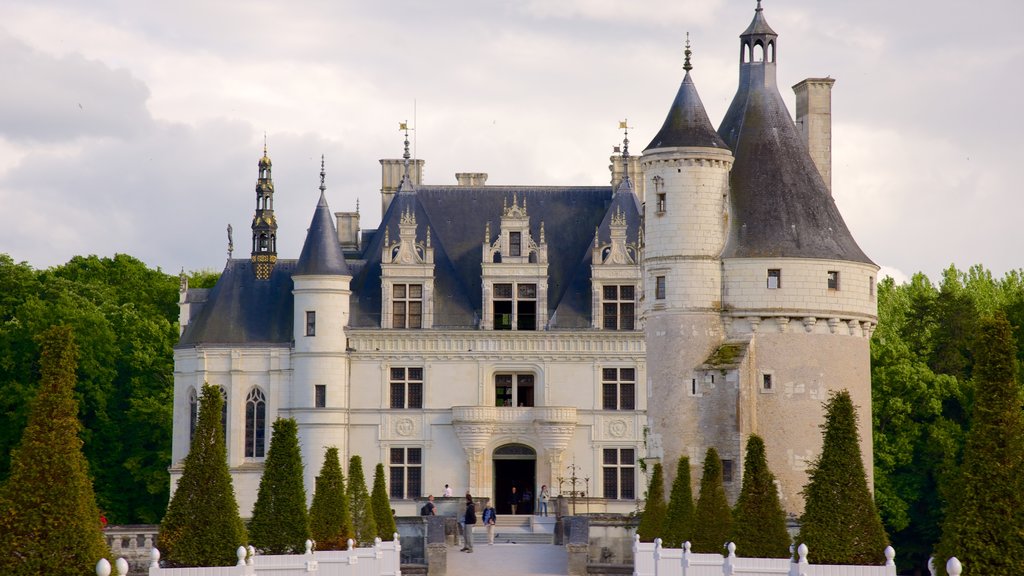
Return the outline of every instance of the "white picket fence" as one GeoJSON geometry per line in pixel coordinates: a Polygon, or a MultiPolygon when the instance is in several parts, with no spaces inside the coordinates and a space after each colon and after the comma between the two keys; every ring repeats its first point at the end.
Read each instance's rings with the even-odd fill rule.
{"type": "MultiPolygon", "coordinates": [[[[815,565],[808,562],[808,548],[802,544],[797,548],[798,558],[795,562],[788,558],[745,558],[736,556],[736,547],[734,543],[727,544],[728,555],[697,553],[691,552],[691,543],[687,541],[681,549],[663,548],[659,538],[652,543],[640,542],[639,537],[635,537],[633,545],[634,568],[632,576],[896,576],[895,552],[891,546],[885,549],[886,564],[882,566],[815,565]]],[[[948,576],[961,576],[961,564],[956,558],[951,558],[947,564],[948,576]]]]}
{"type": "MultiPolygon", "coordinates": [[[[341,551],[312,551],[313,542],[307,540],[305,554],[281,555],[257,555],[252,547],[247,548],[240,546],[237,550],[238,563],[234,566],[218,567],[164,568],[159,566],[160,552],[153,547],[148,576],[401,576],[399,535],[395,533],[392,541],[383,542],[380,538],[375,539],[373,547],[356,548],[349,539],[349,549],[341,551]]],[[[112,576],[111,566],[108,560],[102,558],[96,565],[96,576],[112,576]]],[[[114,564],[114,576],[127,576],[128,564],[120,557],[114,564]]]]}

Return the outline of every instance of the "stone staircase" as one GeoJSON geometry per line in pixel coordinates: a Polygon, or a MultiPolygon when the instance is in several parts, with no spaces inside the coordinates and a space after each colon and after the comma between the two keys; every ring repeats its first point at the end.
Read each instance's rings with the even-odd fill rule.
{"type": "MultiPolygon", "coordinates": [[[[553,544],[553,537],[555,520],[554,516],[542,517],[530,515],[498,515],[495,526],[495,544],[553,544]]],[[[487,534],[486,527],[482,524],[477,524],[474,530],[473,539],[475,545],[487,545],[487,534]]]]}

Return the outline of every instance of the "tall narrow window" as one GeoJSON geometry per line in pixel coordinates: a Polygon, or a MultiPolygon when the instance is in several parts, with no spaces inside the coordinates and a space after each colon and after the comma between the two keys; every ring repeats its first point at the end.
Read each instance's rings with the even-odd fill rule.
{"type": "Polygon", "coordinates": [[[422,284],[393,284],[392,289],[392,309],[393,313],[392,328],[407,328],[416,329],[422,327],[423,296],[423,289],[422,284]]]}
{"type": "Polygon", "coordinates": [[[869,276],[869,296],[874,298],[875,294],[875,277],[873,276],[869,276]]]}
{"type": "Polygon", "coordinates": [[[829,290],[839,290],[839,271],[827,271],[827,286],[829,290]]]}
{"type": "Polygon", "coordinates": [[[416,447],[391,447],[390,452],[390,498],[395,499],[410,499],[419,498],[422,493],[422,448],[416,447]]]}
{"type": "Polygon", "coordinates": [[[633,448],[604,448],[603,453],[603,477],[604,483],[603,490],[605,499],[635,499],[635,453],[633,448]]]}
{"type": "Polygon", "coordinates": [[[221,386],[216,386],[221,397],[222,403],[221,418],[222,434],[229,445],[227,427],[228,421],[228,399],[226,390],[221,386]]]}
{"type": "Polygon", "coordinates": [[[518,284],[516,307],[517,325],[517,330],[536,330],[537,322],[537,284],[518,284]]]}
{"type": "Polygon", "coordinates": [[[419,367],[392,367],[390,371],[391,409],[421,409],[423,405],[423,369],[419,367]]]}
{"type": "Polygon", "coordinates": [[[767,289],[777,289],[781,288],[781,269],[767,269],[767,289]]]}
{"type": "Polygon", "coordinates": [[[662,300],[666,298],[666,276],[657,276],[655,279],[655,299],[662,300]]]}
{"type": "Polygon", "coordinates": [[[604,410],[635,410],[635,368],[603,368],[602,373],[602,404],[604,410]]]}
{"type": "Polygon", "coordinates": [[[602,304],[603,328],[611,330],[635,330],[635,289],[633,285],[610,286],[606,285],[602,290],[602,304]]]}
{"type": "Polygon", "coordinates": [[[493,284],[492,306],[493,314],[493,330],[512,330],[514,326],[516,330],[536,330],[538,324],[537,317],[538,313],[537,300],[537,284],[531,283],[516,284],[506,283],[493,284]]]}
{"type": "Polygon", "coordinates": [[[314,406],[317,408],[324,408],[326,405],[326,386],[322,384],[318,384],[314,386],[315,397],[315,401],[314,406]]]}
{"type": "Polygon", "coordinates": [[[495,284],[493,288],[493,308],[494,324],[493,328],[496,330],[512,330],[513,304],[513,284],[501,283],[503,284],[495,284]]]}
{"type": "Polygon", "coordinates": [[[195,388],[190,388],[188,399],[189,405],[189,428],[190,432],[189,437],[190,445],[192,438],[193,440],[197,421],[198,409],[198,398],[195,388]]]}
{"type": "Polygon", "coordinates": [[[245,458],[264,458],[266,423],[266,402],[264,393],[258,388],[253,388],[249,393],[246,402],[245,458]]]}
{"type": "Polygon", "coordinates": [[[534,407],[534,388],[535,378],[533,374],[495,374],[495,405],[503,407],[534,407]]]}
{"type": "Polygon", "coordinates": [[[522,232],[509,232],[509,256],[522,256],[522,232]]]}
{"type": "Polygon", "coordinates": [[[315,311],[306,311],[305,314],[306,323],[305,324],[305,336],[315,336],[316,324],[316,315],[315,311]]]}
{"type": "Polygon", "coordinates": [[[733,481],[734,469],[734,461],[730,459],[722,459],[721,462],[722,464],[723,482],[729,483],[733,481]]]}

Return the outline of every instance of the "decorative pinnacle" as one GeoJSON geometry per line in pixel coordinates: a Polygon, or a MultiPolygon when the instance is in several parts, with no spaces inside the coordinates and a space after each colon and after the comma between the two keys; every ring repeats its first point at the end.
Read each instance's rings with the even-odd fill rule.
{"type": "Polygon", "coordinates": [[[761,0],[757,0],[756,12],[758,12],[762,11],[761,2],[761,0]]]}
{"type": "MultiPolygon", "coordinates": [[[[686,41],[684,53],[684,65],[683,67],[686,72],[692,71],[692,65],[690,59],[692,53],[690,49],[690,45],[689,32],[686,32],[686,41]]],[[[760,0],[758,0],[758,10],[760,10],[760,0]]]]}
{"type": "Polygon", "coordinates": [[[264,149],[263,147],[264,157],[268,156],[267,155],[267,135],[265,131],[264,133],[264,149]]]}
{"type": "Polygon", "coordinates": [[[320,183],[319,189],[323,194],[326,190],[325,181],[325,166],[324,155],[322,155],[321,160],[320,183]]]}

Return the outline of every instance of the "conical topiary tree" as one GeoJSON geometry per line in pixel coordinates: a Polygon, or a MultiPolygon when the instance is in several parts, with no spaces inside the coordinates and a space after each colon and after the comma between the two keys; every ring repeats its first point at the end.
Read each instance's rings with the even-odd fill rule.
{"type": "Polygon", "coordinates": [[[702,553],[723,553],[726,544],[731,532],[731,512],[726,495],[723,482],[722,463],[715,448],[709,448],[706,453],[698,500],[696,504],[692,545],[692,551],[702,553]]]}
{"type": "Polygon", "coordinates": [[[171,566],[228,566],[237,563],[236,548],[247,543],[246,530],[240,517],[226,458],[225,441],[221,424],[222,398],[217,387],[204,384],[197,422],[189,453],[185,459],[183,471],[160,527],[158,545],[165,561],[171,566]]]}
{"type": "Polygon", "coordinates": [[[958,471],[942,531],[942,536],[936,550],[936,567],[945,575],[945,562],[954,555],[962,562],[965,576],[983,575],[1004,576],[1024,574],[1024,415],[1021,408],[1021,389],[1017,379],[1016,349],[1010,325],[1004,316],[980,322],[978,339],[973,347],[974,356],[975,395],[970,428],[966,440],[962,465],[958,471]]]}
{"type": "Polygon", "coordinates": [[[385,478],[385,472],[383,463],[378,463],[375,469],[374,482],[371,496],[373,513],[377,530],[377,536],[384,540],[391,540],[397,529],[390,505],[385,478]]]}
{"type": "Polygon", "coordinates": [[[745,454],[741,492],[733,516],[733,535],[732,540],[736,545],[738,554],[745,557],[770,558],[789,558],[791,540],[786,529],[785,513],[781,506],[774,477],[767,464],[764,440],[759,435],[751,435],[748,439],[745,454]]]}
{"type": "Polygon", "coordinates": [[[252,545],[264,554],[279,554],[298,553],[305,550],[305,541],[310,537],[303,477],[303,465],[298,440],[298,428],[295,419],[277,419],[273,425],[273,432],[249,526],[249,534],[252,545]]]}
{"type": "Polygon", "coordinates": [[[694,504],[692,494],[690,466],[688,457],[682,457],[678,460],[676,475],[672,485],[663,539],[663,546],[673,548],[680,548],[684,543],[692,538],[694,515],[694,504]]]}
{"type": "Polygon", "coordinates": [[[804,487],[805,506],[797,542],[808,545],[810,561],[820,564],[881,564],[885,562],[884,551],[888,541],[872,496],[868,488],[866,474],[861,457],[855,407],[848,391],[844,390],[832,394],[825,404],[825,422],[821,425],[824,435],[822,452],[812,464],[808,472],[809,483],[804,487]]]}
{"type": "Polygon", "coordinates": [[[667,514],[667,507],[664,496],[664,483],[662,467],[660,463],[654,463],[650,484],[647,491],[645,503],[640,519],[640,523],[637,529],[637,533],[643,542],[652,542],[657,538],[662,538],[667,514]]]}
{"type": "Polygon", "coordinates": [[[377,530],[370,495],[367,489],[360,456],[354,455],[350,458],[348,474],[348,491],[350,508],[352,515],[354,533],[357,544],[362,545],[371,545],[377,534],[377,530]]]}
{"type": "Polygon", "coordinates": [[[338,448],[330,447],[326,450],[324,462],[320,474],[315,481],[315,491],[309,514],[310,530],[311,536],[320,550],[341,550],[347,548],[347,540],[353,537],[352,519],[349,509],[348,496],[340,463],[338,448]]]}
{"type": "Polygon", "coordinates": [[[71,329],[64,326],[54,326],[42,333],[38,340],[41,348],[40,365],[41,379],[21,441],[11,454],[11,473],[0,489],[0,573],[13,576],[58,575],[80,575],[109,553],[101,529],[100,514],[96,502],[87,462],[82,452],[81,425],[78,419],[78,403],[74,395],[78,354],[71,329]]]}

